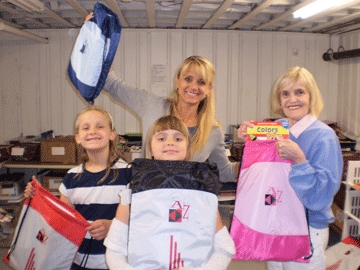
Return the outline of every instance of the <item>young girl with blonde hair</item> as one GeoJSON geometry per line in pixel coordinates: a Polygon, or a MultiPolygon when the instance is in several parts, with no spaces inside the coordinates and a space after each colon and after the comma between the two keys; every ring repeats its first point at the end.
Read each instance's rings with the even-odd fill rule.
{"type": "MultiPolygon", "coordinates": [[[[60,199],[75,209],[88,220],[91,224],[87,229],[87,233],[76,255],[71,269],[107,269],[105,258],[105,247],[103,243],[115,215],[119,200],[118,194],[121,188],[127,185],[128,165],[117,146],[118,138],[113,121],[109,113],[101,107],[95,106],[89,106],[80,112],[77,117],[75,123],[75,139],[81,150],[81,158],[82,164],[69,170],[65,176],[62,183],[59,188],[60,194],[60,199]]],[[[30,182],[25,189],[25,197],[32,197],[34,194],[34,190],[30,182]]]]}

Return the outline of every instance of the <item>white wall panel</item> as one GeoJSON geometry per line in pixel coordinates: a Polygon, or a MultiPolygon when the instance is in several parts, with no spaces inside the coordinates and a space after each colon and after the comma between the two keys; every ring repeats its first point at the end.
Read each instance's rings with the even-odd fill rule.
{"type": "MultiPolygon", "coordinates": [[[[217,106],[217,116],[222,123],[225,134],[230,132],[229,125],[240,123],[244,120],[261,120],[271,116],[269,110],[269,96],[271,87],[275,79],[288,68],[295,65],[305,66],[312,72],[317,80],[325,101],[325,110],[320,119],[349,123],[349,117],[343,111],[355,114],[355,109],[341,105],[342,111],[337,111],[338,103],[345,104],[351,100],[351,106],[357,105],[358,95],[353,93],[350,99],[346,100],[342,93],[338,96],[338,86],[345,87],[358,88],[358,70],[355,62],[341,64],[340,69],[341,74],[350,73],[352,79],[351,83],[342,79],[338,82],[339,64],[322,61],[322,55],[329,48],[329,39],[328,35],[262,32],[193,30],[157,30],[123,29],[120,44],[113,65],[116,72],[127,84],[166,96],[170,94],[174,87],[173,82],[175,72],[182,60],[191,55],[201,55],[213,62],[216,70],[215,87],[217,106]],[[164,65],[164,80],[160,85],[152,83],[152,72],[156,64],[164,65]]],[[[87,105],[71,84],[67,76],[67,67],[78,30],[72,32],[68,30],[43,30],[32,32],[49,38],[49,44],[41,44],[15,37],[11,38],[7,35],[0,35],[0,122],[0,143],[20,135],[37,135],[52,128],[56,134],[68,135],[73,133],[73,125],[76,114],[87,105]]],[[[95,104],[105,107],[113,115],[118,133],[141,132],[140,119],[126,107],[115,102],[107,93],[103,93],[95,100],[95,104]]],[[[353,45],[358,42],[358,38],[352,38],[348,43],[353,45]]],[[[360,125],[356,125],[353,132],[360,132],[360,125]]],[[[337,38],[333,36],[333,44],[337,45],[337,38]]]]}
{"type": "MultiPolygon", "coordinates": [[[[269,48],[269,44],[273,44],[275,36],[269,33],[270,34],[264,34],[259,37],[259,53],[258,70],[257,83],[258,87],[257,98],[257,104],[269,104],[270,92],[271,87],[275,78],[272,72],[274,65],[274,58],[275,54],[273,52],[273,48],[271,45],[269,48]]],[[[257,106],[256,115],[263,116],[265,118],[270,116],[270,106],[257,106]]]]}
{"type": "MultiPolygon", "coordinates": [[[[360,60],[359,56],[354,58],[345,59],[334,61],[339,68],[339,86],[338,90],[339,92],[337,105],[337,117],[339,125],[343,128],[345,134],[352,138],[357,140],[357,149],[360,150],[360,109],[359,111],[360,103],[360,60]]],[[[360,31],[344,34],[340,39],[340,44],[347,50],[360,49],[360,31]]],[[[337,52],[337,49],[333,50],[337,52]]]]}
{"type": "Polygon", "coordinates": [[[227,101],[227,104],[229,108],[229,114],[228,123],[234,124],[238,124],[238,120],[237,116],[241,114],[240,113],[241,108],[238,103],[231,102],[234,100],[240,100],[241,94],[240,81],[242,80],[241,75],[239,72],[239,67],[241,66],[240,59],[241,51],[240,40],[239,35],[229,35],[229,42],[228,40],[229,45],[228,49],[231,56],[230,60],[228,62],[228,66],[229,68],[227,78],[228,76],[229,89],[229,93],[227,101]]]}

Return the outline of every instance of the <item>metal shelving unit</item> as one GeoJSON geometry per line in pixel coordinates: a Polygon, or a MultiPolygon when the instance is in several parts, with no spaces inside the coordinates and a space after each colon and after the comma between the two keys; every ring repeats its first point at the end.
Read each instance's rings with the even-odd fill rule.
{"type": "Polygon", "coordinates": [[[342,234],[342,239],[344,239],[348,236],[351,236],[359,240],[360,240],[360,161],[353,161],[349,160],[345,184],[346,186],[345,196],[344,215],[344,224],[342,234]]]}
{"type": "Polygon", "coordinates": [[[70,169],[78,165],[75,164],[65,164],[47,163],[31,162],[23,163],[9,162],[5,162],[1,165],[6,168],[26,169],[70,169]]]}

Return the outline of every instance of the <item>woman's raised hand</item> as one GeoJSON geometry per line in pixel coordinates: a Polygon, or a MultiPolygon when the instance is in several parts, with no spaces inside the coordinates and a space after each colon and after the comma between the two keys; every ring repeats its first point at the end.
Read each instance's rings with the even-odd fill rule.
{"type": "Polygon", "coordinates": [[[84,23],[88,22],[89,20],[93,18],[93,12],[89,13],[85,18],[84,23]]]}

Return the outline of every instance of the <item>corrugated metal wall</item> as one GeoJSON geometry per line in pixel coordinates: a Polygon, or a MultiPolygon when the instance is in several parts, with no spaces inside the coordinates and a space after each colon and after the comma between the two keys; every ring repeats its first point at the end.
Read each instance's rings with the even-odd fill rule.
{"type": "MultiPolygon", "coordinates": [[[[338,98],[338,64],[322,61],[322,55],[329,47],[329,35],[283,33],[197,30],[150,30],[124,29],[113,66],[117,73],[121,77],[130,85],[149,90],[164,96],[168,95],[173,88],[173,77],[176,69],[183,59],[194,54],[206,57],[213,62],[217,72],[215,86],[217,105],[217,116],[222,123],[225,134],[230,132],[230,125],[240,123],[244,120],[261,120],[270,116],[268,98],[273,81],[288,68],[297,65],[304,66],[314,74],[325,100],[325,109],[320,119],[340,122],[345,118],[344,113],[337,111],[338,101],[343,101],[342,89],[338,98]]],[[[76,115],[86,104],[77,93],[68,80],[66,72],[77,31],[62,30],[42,31],[35,32],[35,34],[49,37],[49,44],[41,44],[14,37],[10,40],[0,35],[0,143],[20,135],[37,135],[52,128],[57,135],[73,135],[73,124],[76,115]]],[[[120,104],[115,102],[106,94],[102,93],[95,103],[108,109],[115,121],[118,133],[141,132],[138,117],[120,104]]],[[[333,47],[338,45],[338,37],[332,37],[333,47]]]]}
{"type": "MultiPolygon", "coordinates": [[[[344,133],[353,139],[355,139],[360,142],[360,69],[360,58],[358,57],[334,61],[332,61],[333,65],[339,65],[339,81],[337,111],[337,117],[338,121],[344,129],[344,133]]],[[[360,31],[355,32],[351,32],[340,36],[339,45],[343,46],[345,50],[352,50],[360,48],[360,31]]],[[[357,149],[360,150],[360,145],[357,143],[357,149]]],[[[339,50],[335,46],[334,51],[339,50]]]]}

